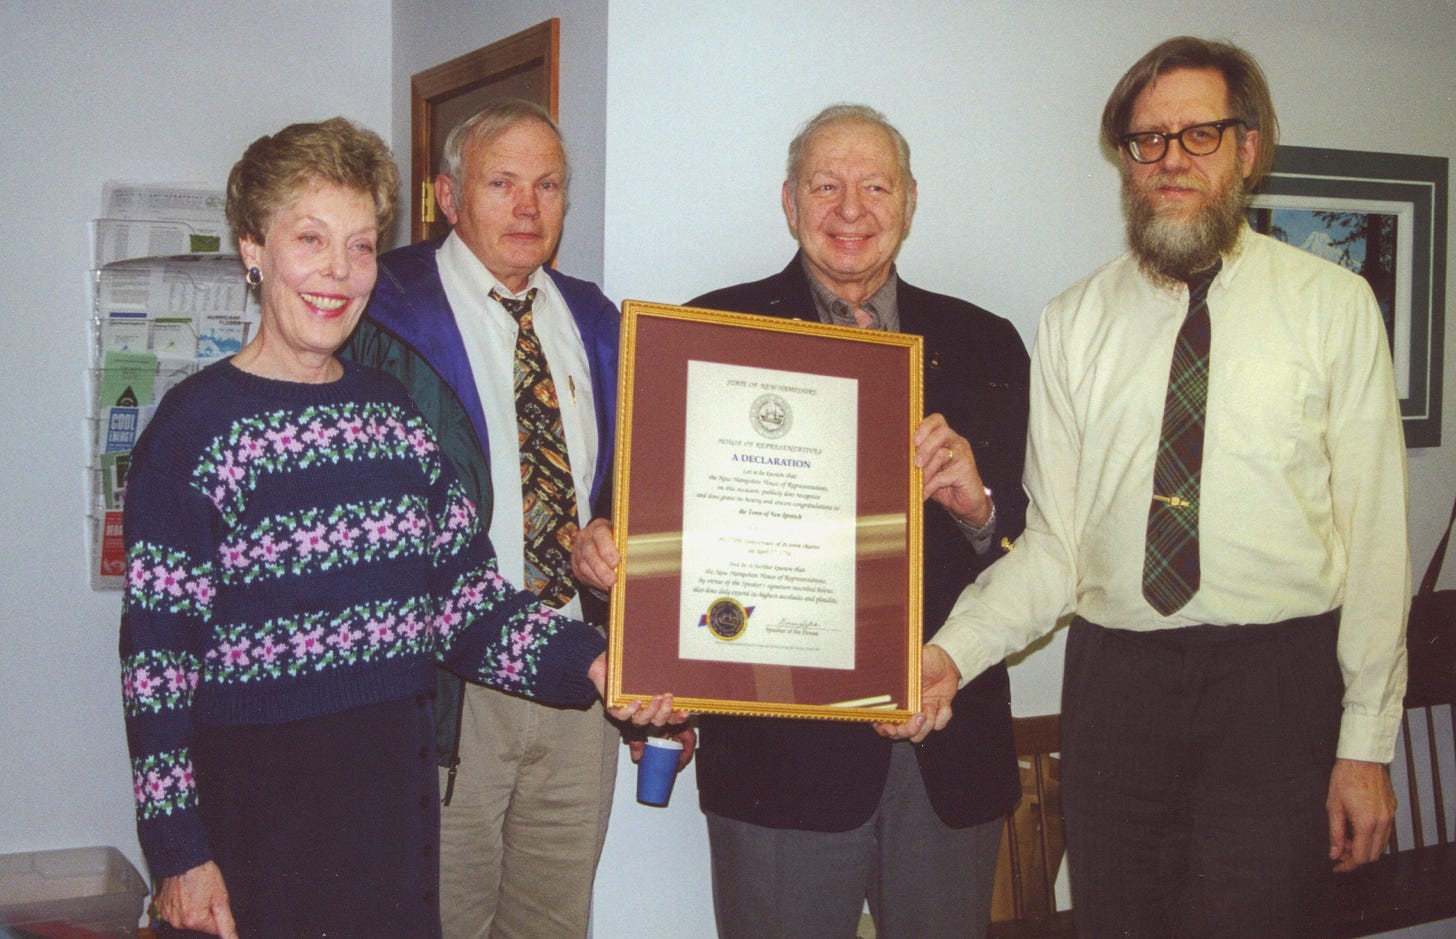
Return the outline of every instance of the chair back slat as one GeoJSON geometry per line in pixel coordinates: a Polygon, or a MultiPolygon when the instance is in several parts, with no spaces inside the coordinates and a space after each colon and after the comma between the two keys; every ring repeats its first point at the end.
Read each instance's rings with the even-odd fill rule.
{"type": "Polygon", "coordinates": [[[1410,709],[1402,713],[1402,734],[1408,785],[1408,803],[1413,833],[1414,846],[1419,849],[1425,845],[1418,781],[1420,775],[1417,768],[1411,730],[1410,709]]]}
{"type": "Polygon", "coordinates": [[[1013,731],[1022,784],[1022,801],[1004,824],[1004,851],[996,904],[1003,904],[989,932],[992,937],[1070,935],[1071,923],[1069,912],[1058,909],[1055,888],[1064,853],[1059,784],[1060,715],[1051,715],[1014,719],[1013,731]]]}
{"type": "Polygon", "coordinates": [[[1451,817],[1451,807],[1456,804],[1456,729],[1453,725],[1453,711],[1450,703],[1407,700],[1402,716],[1395,760],[1390,766],[1390,775],[1399,799],[1389,849],[1390,853],[1452,844],[1456,839],[1456,820],[1451,817]]]}
{"type": "Polygon", "coordinates": [[[1011,882],[1013,916],[1018,920],[1026,918],[1026,904],[1025,887],[1022,866],[1019,862],[1021,857],[1021,849],[1019,836],[1012,818],[1008,816],[1004,828],[1011,860],[1009,871],[1011,882]]]}
{"type": "Polygon", "coordinates": [[[1447,822],[1436,731],[1436,716],[1434,707],[1426,707],[1427,719],[1426,723],[1428,752],[1430,757],[1430,763],[1434,812],[1436,821],[1436,833],[1439,845],[1449,844],[1447,822]]]}
{"type": "Polygon", "coordinates": [[[1038,823],[1037,827],[1040,846],[1040,859],[1042,882],[1047,888],[1042,893],[1044,902],[1042,912],[1048,916],[1056,910],[1053,886],[1056,878],[1056,870],[1052,867],[1054,850],[1050,836],[1050,821],[1048,811],[1047,773],[1048,769],[1046,761],[1050,759],[1050,754],[1035,754],[1032,759],[1037,800],[1038,823]]]}

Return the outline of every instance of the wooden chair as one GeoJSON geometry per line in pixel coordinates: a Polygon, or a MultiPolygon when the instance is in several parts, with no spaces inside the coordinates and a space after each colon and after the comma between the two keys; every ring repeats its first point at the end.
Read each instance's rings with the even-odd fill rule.
{"type": "Polygon", "coordinates": [[[1456,828],[1446,806],[1456,804],[1456,733],[1451,702],[1418,700],[1408,695],[1391,776],[1400,804],[1390,848],[1382,858],[1353,872],[1336,876],[1334,939],[1369,935],[1456,917],[1456,828]]]}
{"type": "Polygon", "coordinates": [[[1059,788],[1060,715],[1051,715],[1013,719],[1016,752],[1021,769],[1023,798],[1006,820],[993,914],[988,935],[994,939],[1019,939],[1023,937],[1071,937],[1075,935],[1071,911],[1057,909],[1055,885],[1064,854],[1064,839],[1059,788]]]}

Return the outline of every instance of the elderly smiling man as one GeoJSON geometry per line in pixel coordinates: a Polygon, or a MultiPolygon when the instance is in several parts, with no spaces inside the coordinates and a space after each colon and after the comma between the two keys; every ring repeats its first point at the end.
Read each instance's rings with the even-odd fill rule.
{"type": "MultiPolygon", "coordinates": [[[[1020,795],[1011,738],[1008,675],[999,662],[956,694],[955,705],[964,718],[922,745],[884,741],[870,727],[817,721],[702,716],[699,797],[708,819],[716,916],[723,939],[839,939],[853,935],[867,896],[881,939],[980,936],[986,928],[1002,816],[1020,795]]],[[[869,107],[839,104],[812,118],[792,141],[781,200],[799,252],[780,274],[699,296],[693,306],[920,334],[925,338],[925,402],[932,414],[915,431],[916,461],[924,470],[924,496],[934,503],[926,513],[924,537],[924,623],[932,636],[958,594],[1021,530],[1025,502],[1019,485],[1023,461],[1028,359],[1023,344],[1010,323],[969,303],[916,288],[899,278],[894,259],[909,230],[917,201],[907,142],[881,115],[869,107]]],[[[590,524],[573,559],[584,582],[612,584],[617,556],[605,523],[590,524]]]]}

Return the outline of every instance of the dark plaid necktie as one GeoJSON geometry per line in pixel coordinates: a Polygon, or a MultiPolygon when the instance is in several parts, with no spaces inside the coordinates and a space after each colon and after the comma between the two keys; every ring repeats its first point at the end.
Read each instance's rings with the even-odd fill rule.
{"type": "Polygon", "coordinates": [[[1221,267],[1221,262],[1189,279],[1189,308],[1174,347],[1154,476],[1154,486],[1148,519],[1143,577],[1143,596],[1164,617],[1184,607],[1200,586],[1200,560],[1198,538],[1201,473],[1205,426],[1211,329],[1207,303],[1208,288],[1221,267]]]}
{"type": "Polygon", "coordinates": [[[538,290],[532,287],[523,300],[506,297],[494,288],[490,294],[520,324],[514,356],[514,392],[517,414],[523,506],[525,579],[524,588],[537,594],[545,604],[559,609],[575,594],[570,565],[571,546],[577,531],[577,504],[556,390],[541,344],[533,326],[532,306],[538,290]]]}

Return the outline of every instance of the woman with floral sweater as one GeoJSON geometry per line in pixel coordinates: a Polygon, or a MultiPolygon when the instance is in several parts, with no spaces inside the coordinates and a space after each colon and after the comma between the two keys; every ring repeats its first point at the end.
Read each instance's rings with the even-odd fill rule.
{"type": "MultiPolygon", "coordinates": [[[[120,641],[125,709],[141,844],[158,887],[155,907],[161,926],[228,936],[438,936],[436,840],[438,803],[430,696],[437,660],[466,678],[554,704],[584,705],[603,689],[603,640],[594,629],[548,611],[499,577],[485,529],[425,422],[394,378],[333,356],[356,324],[374,283],[377,238],[390,227],[398,181],[391,155],[377,136],[339,119],[294,126],[253,143],[229,176],[227,212],[263,315],[258,333],[238,355],[203,370],[166,395],[131,458],[125,516],[128,574],[120,641]]],[[[672,716],[669,695],[612,712],[619,719],[660,725],[672,716]]]]}

